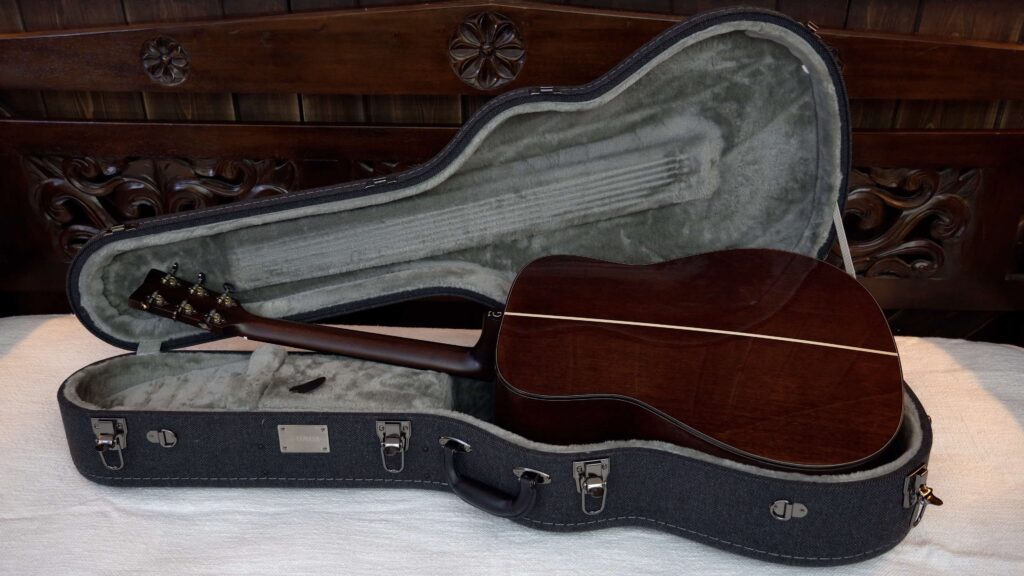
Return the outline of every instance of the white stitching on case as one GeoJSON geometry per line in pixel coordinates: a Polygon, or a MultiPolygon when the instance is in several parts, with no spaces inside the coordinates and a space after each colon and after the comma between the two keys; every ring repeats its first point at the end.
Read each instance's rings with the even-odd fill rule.
{"type": "Polygon", "coordinates": [[[135,480],[158,481],[178,481],[187,480],[210,481],[340,481],[363,482],[380,482],[426,484],[440,485],[447,486],[447,482],[424,480],[389,478],[353,478],[331,477],[125,477],[98,475],[89,473],[84,473],[90,477],[105,480],[135,480]]]}
{"type": "Polygon", "coordinates": [[[546,522],[530,518],[521,518],[527,521],[542,525],[567,527],[601,523],[619,520],[639,520],[649,522],[695,535],[759,554],[777,557],[805,560],[839,560],[850,559],[871,554],[889,547],[889,545],[884,545],[861,553],[844,556],[825,556],[817,557],[790,555],[770,552],[750,547],[669,523],[641,516],[618,516],[596,520],[571,523],[546,522]]]}

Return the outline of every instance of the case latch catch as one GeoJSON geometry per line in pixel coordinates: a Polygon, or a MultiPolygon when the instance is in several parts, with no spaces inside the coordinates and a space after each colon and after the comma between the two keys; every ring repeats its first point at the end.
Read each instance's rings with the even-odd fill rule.
{"type": "Polygon", "coordinates": [[[91,423],[95,438],[95,447],[104,466],[109,470],[121,470],[124,466],[123,450],[126,446],[126,423],[124,418],[92,418],[91,423]],[[116,453],[116,465],[113,455],[108,459],[108,453],[116,453]]]}
{"type": "Polygon", "coordinates": [[[803,504],[798,502],[792,502],[788,500],[777,500],[771,505],[770,510],[772,517],[780,521],[788,521],[793,518],[802,518],[807,515],[808,511],[807,507],[803,504]]]}
{"type": "Polygon", "coordinates": [[[146,437],[149,442],[160,445],[161,447],[168,448],[174,447],[177,443],[177,435],[172,431],[168,429],[161,429],[159,430],[151,430],[147,432],[146,437]]]}
{"type": "Polygon", "coordinates": [[[598,515],[604,510],[608,491],[607,481],[610,471],[610,462],[608,458],[594,460],[584,461],[576,461],[573,465],[575,475],[577,492],[581,494],[581,510],[588,515],[598,515]]]}
{"type": "Polygon", "coordinates": [[[385,470],[390,473],[399,473],[404,469],[405,461],[405,454],[408,449],[411,436],[411,421],[376,421],[376,428],[377,434],[380,444],[380,449],[382,461],[385,470]]]}
{"type": "Polygon", "coordinates": [[[927,485],[928,470],[926,465],[922,465],[909,475],[905,481],[903,508],[914,508],[911,517],[911,524],[914,528],[920,523],[926,508],[929,504],[937,506],[943,505],[943,501],[934,494],[932,488],[927,485]]]}

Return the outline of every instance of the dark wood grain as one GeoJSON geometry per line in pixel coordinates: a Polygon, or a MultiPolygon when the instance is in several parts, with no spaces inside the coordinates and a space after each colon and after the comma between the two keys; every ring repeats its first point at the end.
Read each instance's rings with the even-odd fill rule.
{"type": "MultiPolygon", "coordinates": [[[[729,250],[648,266],[628,266],[572,257],[547,257],[529,264],[519,275],[510,293],[498,341],[497,364],[499,378],[514,394],[540,402],[579,403],[575,417],[552,421],[518,413],[504,426],[541,442],[569,433],[575,442],[636,438],[638,426],[646,434],[662,434],[662,423],[648,425],[631,410],[621,420],[601,410],[601,422],[588,421],[587,398],[627,398],[653,411],[647,416],[684,424],[728,450],[752,454],[763,460],[818,467],[839,466],[871,457],[885,447],[896,431],[902,415],[902,388],[898,356],[885,319],[868,292],[840,270],[810,258],[769,250],[729,250]],[[700,332],[701,329],[724,330],[729,334],[700,332]],[[628,325],[620,322],[641,322],[660,326],[628,325]]],[[[673,433],[645,438],[681,443],[692,432],[681,426],[673,433]]]]}
{"type": "MultiPolygon", "coordinates": [[[[302,120],[302,114],[299,94],[234,94],[236,106],[236,118],[241,121],[260,122],[297,122],[302,120]]],[[[223,0],[223,13],[226,18],[234,18],[250,16],[265,16],[289,13],[289,0],[223,0]]]]}
{"type": "Polygon", "coordinates": [[[778,0],[777,9],[782,12],[800,21],[810,21],[821,27],[834,28],[840,29],[844,28],[849,4],[849,0],[778,0]]]}
{"type": "Polygon", "coordinates": [[[672,0],[672,13],[688,16],[710,10],[723,8],[729,6],[745,6],[772,9],[777,9],[777,0],[672,0]]]}
{"type": "Polygon", "coordinates": [[[0,140],[6,146],[25,153],[46,152],[57,155],[117,156],[122,155],[240,158],[255,157],[307,158],[313,160],[338,160],[349,158],[422,162],[437,153],[458,131],[453,127],[395,127],[360,125],[291,125],[224,123],[84,122],[15,120],[0,120],[0,140]]]}
{"type": "MultiPolygon", "coordinates": [[[[120,0],[100,0],[87,5],[75,2],[63,2],[55,0],[42,0],[25,4],[20,8],[26,31],[75,29],[115,25],[123,25],[126,21],[120,0]]],[[[145,119],[145,111],[141,97],[136,93],[101,91],[58,91],[47,90],[41,94],[46,103],[47,117],[57,119],[145,119]]]]}
{"type": "MultiPolygon", "coordinates": [[[[937,35],[967,39],[1013,43],[1019,38],[1024,17],[1019,13],[1019,4],[1010,0],[922,0],[919,9],[916,33],[924,35],[937,35]]],[[[954,129],[994,127],[998,116],[999,104],[991,101],[1000,97],[991,98],[978,94],[966,94],[958,100],[976,100],[972,102],[903,102],[896,115],[894,127],[901,128],[954,129]]],[[[998,69],[998,62],[992,62],[993,69],[998,69]]]]}
{"type": "MultiPolygon", "coordinates": [[[[852,30],[866,30],[891,33],[908,34],[913,33],[916,25],[917,3],[904,0],[851,0],[846,20],[846,28],[852,30]]],[[[886,129],[892,127],[899,101],[890,99],[876,100],[851,100],[850,105],[851,125],[855,128],[869,128],[886,129]]],[[[838,55],[843,58],[843,54],[838,55]]]]}
{"type": "MultiPolygon", "coordinates": [[[[234,90],[223,90],[217,87],[196,90],[192,88],[196,74],[192,74],[188,80],[180,85],[189,85],[188,90],[171,93],[155,90],[165,86],[151,81],[142,71],[139,47],[156,37],[168,37],[180,43],[192,57],[194,48],[187,39],[155,30],[153,25],[140,26],[144,31],[131,41],[111,48],[118,51],[117,55],[109,53],[104,57],[122,64],[121,75],[140,79],[140,83],[126,90],[142,90],[148,120],[208,121],[233,120],[237,117],[234,100],[230,94],[219,93],[234,90]]],[[[126,19],[129,24],[198,21],[223,18],[223,12],[220,0],[173,0],[157,2],[146,0],[122,0],[126,19]]],[[[215,76],[219,71],[213,70],[206,71],[200,63],[192,63],[202,71],[215,76]]],[[[245,61],[252,62],[251,56],[245,61]]]]}
{"type": "MultiPolygon", "coordinates": [[[[230,118],[224,99],[197,95],[209,92],[446,95],[480,93],[455,77],[443,49],[458,24],[468,14],[484,9],[499,11],[522,25],[529,63],[507,88],[530,85],[583,83],[597,77],[678,18],[666,15],[604,12],[559,6],[510,3],[465,3],[273,16],[258,19],[126,27],[72,34],[48,33],[0,37],[0,54],[18,52],[19,66],[0,66],[0,83],[11,88],[81,90],[101,84],[109,90],[183,93],[190,98],[165,110],[165,97],[146,95],[150,118],[230,118]],[[156,34],[173,38],[188,50],[196,73],[180,85],[156,85],[139,70],[138,47],[156,34]],[[66,56],[55,62],[47,55],[56,49],[66,56]],[[379,42],[382,33],[388,34],[389,42],[379,42]]],[[[944,39],[910,38],[874,33],[825,30],[822,37],[837,47],[847,67],[847,80],[852,98],[965,99],[1024,97],[1024,49],[1016,44],[944,39]]],[[[132,22],[162,17],[167,10],[144,10],[126,2],[126,14],[132,22]]]]}

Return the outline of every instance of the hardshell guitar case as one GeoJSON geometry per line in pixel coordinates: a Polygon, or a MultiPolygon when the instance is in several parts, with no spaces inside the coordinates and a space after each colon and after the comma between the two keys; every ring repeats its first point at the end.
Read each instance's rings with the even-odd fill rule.
{"type": "Polygon", "coordinates": [[[66,380],[57,393],[72,457],[79,471],[92,481],[115,486],[180,486],[409,487],[453,491],[472,504],[533,529],[572,531],[627,525],[664,530],[730,551],[770,561],[812,565],[841,564],[870,558],[892,548],[906,535],[924,507],[920,496],[932,438],[927,415],[908,388],[901,429],[884,459],[856,472],[812,475],[746,465],[655,441],[627,440],[575,446],[542,445],[492,424],[492,386],[442,374],[266,345],[251,353],[175,351],[214,338],[207,332],[128,308],[128,297],[150,269],[180,262],[182,276],[204,271],[214,287],[229,281],[250,313],[309,322],[386,304],[440,295],[468,298],[498,310],[518,269],[542,255],[570,254],[626,263],[649,263],[730,248],[762,246],[823,258],[835,240],[834,214],[843,201],[851,151],[846,96],[836,65],[817,35],[778,13],[735,9],[694,17],[664,32],[596,81],[577,87],[546,87],[513,91],[489,101],[434,160],[397,175],[139,221],[86,243],[69,270],[69,293],[76,316],[99,338],[132,352],[84,367],[66,380]],[[294,394],[288,388],[323,375],[327,381],[310,393],[294,394]],[[441,446],[445,437],[473,447],[468,453],[441,446]],[[542,484],[522,470],[543,471],[551,480],[542,484]]]}

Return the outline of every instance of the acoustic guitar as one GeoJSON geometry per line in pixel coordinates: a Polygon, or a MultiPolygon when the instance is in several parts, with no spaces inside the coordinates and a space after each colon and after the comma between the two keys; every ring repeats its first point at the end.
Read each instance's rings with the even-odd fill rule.
{"type": "Polygon", "coordinates": [[[886,320],[871,296],[857,281],[829,264],[795,254],[763,248],[715,252],[652,265],[625,265],[572,256],[546,256],[527,265],[514,280],[504,312],[488,312],[480,340],[472,348],[261,317],[246,311],[230,292],[217,292],[154,269],[129,299],[133,307],[225,335],[494,381],[497,424],[532,440],[561,445],[632,439],[665,441],[734,460],[777,469],[823,473],[855,469],[882,453],[897,433],[903,414],[902,376],[898,354],[886,320]]]}

